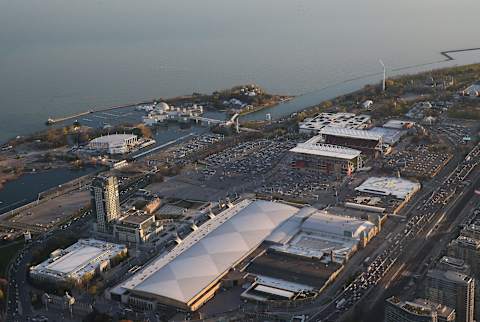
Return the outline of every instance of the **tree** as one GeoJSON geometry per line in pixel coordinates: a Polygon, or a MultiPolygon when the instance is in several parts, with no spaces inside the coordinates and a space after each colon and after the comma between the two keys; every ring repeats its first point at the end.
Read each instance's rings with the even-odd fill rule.
{"type": "Polygon", "coordinates": [[[150,138],[153,136],[152,133],[151,129],[147,126],[143,124],[138,124],[135,129],[138,134],[139,135],[145,138],[150,138]]]}
{"type": "Polygon", "coordinates": [[[96,295],[98,290],[97,291],[97,286],[95,285],[93,285],[88,288],[88,293],[93,296],[95,296],[96,295]]]}
{"type": "Polygon", "coordinates": [[[81,281],[82,279],[82,284],[85,285],[90,281],[93,279],[94,275],[94,273],[90,272],[88,272],[83,275],[81,281]]]}
{"type": "Polygon", "coordinates": [[[93,311],[86,316],[85,317],[83,320],[83,322],[109,322],[113,321],[113,318],[109,315],[108,314],[99,312],[95,309],[93,311]]]}
{"type": "Polygon", "coordinates": [[[152,183],[160,183],[164,181],[164,177],[159,173],[155,173],[152,178],[152,183]]]}
{"type": "Polygon", "coordinates": [[[332,107],[333,105],[333,103],[331,101],[327,100],[328,101],[324,101],[321,105],[322,108],[327,109],[332,107]]]}

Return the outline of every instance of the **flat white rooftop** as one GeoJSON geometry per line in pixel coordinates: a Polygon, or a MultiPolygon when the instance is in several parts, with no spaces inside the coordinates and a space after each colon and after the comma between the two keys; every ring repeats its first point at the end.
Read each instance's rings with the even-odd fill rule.
{"type": "Polygon", "coordinates": [[[340,146],[327,144],[315,143],[308,143],[308,141],[305,143],[301,143],[296,146],[290,150],[290,152],[303,154],[314,155],[338,159],[351,160],[361,155],[361,151],[340,146]]]}
{"type": "Polygon", "coordinates": [[[308,231],[326,234],[332,236],[340,237],[348,239],[354,239],[358,240],[363,231],[369,232],[368,231],[375,227],[375,225],[368,221],[357,218],[332,214],[324,210],[320,210],[309,217],[302,225],[302,231],[308,231]]]}
{"type": "Polygon", "coordinates": [[[80,239],[78,242],[60,251],[53,256],[40,264],[31,268],[31,273],[48,277],[59,280],[65,280],[69,278],[79,279],[86,273],[94,271],[102,262],[109,260],[126,249],[124,245],[110,243],[99,240],[91,239],[80,239]]]}
{"type": "Polygon", "coordinates": [[[103,253],[103,250],[100,248],[92,246],[85,246],[74,250],[67,254],[54,261],[50,264],[46,266],[46,268],[53,271],[57,271],[66,274],[75,271],[84,266],[88,265],[93,260],[103,253]]]}
{"type": "Polygon", "coordinates": [[[385,143],[392,145],[398,142],[405,133],[405,131],[402,131],[398,129],[389,128],[381,127],[374,127],[369,130],[369,132],[374,133],[381,135],[382,135],[382,141],[385,143]]]}
{"type": "Polygon", "coordinates": [[[259,275],[257,275],[256,283],[259,284],[277,288],[293,292],[309,291],[314,290],[314,287],[307,285],[283,280],[267,276],[259,275]]]}
{"type": "Polygon", "coordinates": [[[317,258],[324,262],[328,262],[332,261],[341,263],[357,250],[360,241],[363,235],[370,236],[373,230],[376,229],[375,225],[369,221],[357,218],[332,214],[324,210],[319,210],[312,207],[304,207],[300,212],[306,215],[300,222],[298,214],[294,216],[272,234],[271,240],[279,244],[270,246],[270,248],[278,252],[293,254],[310,258],[317,258]],[[293,225],[286,227],[287,231],[282,230],[289,222],[293,225]]]}
{"type": "Polygon", "coordinates": [[[382,139],[382,135],[380,134],[371,132],[366,130],[362,130],[347,128],[341,128],[337,127],[327,126],[320,130],[320,135],[328,135],[349,138],[369,140],[373,140],[378,141],[382,139]]]}
{"type": "Polygon", "coordinates": [[[332,236],[327,236],[320,234],[314,234],[302,232],[295,237],[295,238],[288,246],[287,244],[286,252],[290,252],[301,256],[323,258],[322,261],[326,262],[330,262],[332,259],[330,255],[333,255],[333,261],[336,262],[341,263],[351,254],[357,250],[358,240],[348,240],[344,238],[332,236]]]}
{"type": "Polygon", "coordinates": [[[260,292],[274,295],[288,299],[292,298],[295,294],[295,293],[277,288],[269,286],[262,285],[258,285],[253,288],[253,289],[260,292]]]}
{"type": "Polygon", "coordinates": [[[401,129],[402,129],[413,126],[416,123],[411,121],[397,120],[388,120],[383,126],[384,128],[401,129]]]}
{"type": "Polygon", "coordinates": [[[182,242],[169,253],[156,259],[129,279],[122,283],[121,287],[133,292],[137,291],[143,296],[156,296],[172,299],[183,303],[187,303],[206,288],[217,280],[232,267],[252,251],[279,226],[286,220],[298,212],[297,208],[280,203],[264,201],[254,201],[246,199],[219,214],[186,237],[182,242]]]}
{"type": "Polygon", "coordinates": [[[361,192],[379,195],[389,196],[393,196],[399,199],[405,199],[409,197],[421,188],[419,183],[410,181],[402,178],[392,177],[370,177],[354,190],[361,192]]]}

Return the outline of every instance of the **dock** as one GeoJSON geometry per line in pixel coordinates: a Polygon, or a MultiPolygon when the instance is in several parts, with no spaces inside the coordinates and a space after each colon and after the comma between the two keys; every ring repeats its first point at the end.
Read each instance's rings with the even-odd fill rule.
{"type": "Polygon", "coordinates": [[[480,47],[478,47],[476,48],[458,49],[454,50],[442,51],[440,54],[445,57],[446,57],[446,61],[451,61],[455,59],[450,55],[448,54],[457,53],[473,51],[477,51],[480,50],[480,47]]]}
{"type": "Polygon", "coordinates": [[[99,112],[103,112],[124,108],[131,107],[143,104],[151,104],[155,101],[153,100],[147,100],[149,101],[144,101],[136,103],[118,105],[98,108],[66,116],[57,118],[49,118],[46,122],[47,125],[51,125],[69,120],[73,119],[90,114],[99,112]]]}
{"type": "Polygon", "coordinates": [[[52,125],[56,123],[62,122],[70,119],[77,118],[94,112],[91,111],[86,111],[88,112],[83,112],[55,119],[49,118],[48,119],[46,122],[47,125],[52,125]]]}

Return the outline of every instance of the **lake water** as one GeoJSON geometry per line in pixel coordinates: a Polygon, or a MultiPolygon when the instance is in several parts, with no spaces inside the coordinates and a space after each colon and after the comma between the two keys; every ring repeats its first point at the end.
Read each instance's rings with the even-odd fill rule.
{"type": "MultiPolygon", "coordinates": [[[[443,59],[438,53],[444,50],[479,47],[480,0],[402,0],[252,0],[236,1],[214,0],[150,0],[132,1],[85,0],[81,1],[39,0],[10,1],[2,0],[0,6],[0,141],[44,128],[43,122],[50,116],[59,116],[100,106],[132,102],[145,99],[211,91],[243,83],[255,82],[272,92],[307,95],[272,112],[280,114],[294,111],[300,105],[310,105],[378,79],[361,78],[348,84],[342,81],[382,71],[377,59],[382,58],[390,70],[408,66],[432,63],[443,59]]],[[[480,61],[480,53],[473,53],[455,63],[480,61]]],[[[251,117],[264,117],[262,113],[251,117]]]]}
{"type": "Polygon", "coordinates": [[[58,186],[66,182],[98,170],[94,168],[76,169],[74,170],[62,168],[63,169],[53,169],[36,173],[28,173],[24,174],[14,181],[6,183],[2,189],[0,189],[0,214],[4,213],[37,199],[39,193],[58,186]]]}

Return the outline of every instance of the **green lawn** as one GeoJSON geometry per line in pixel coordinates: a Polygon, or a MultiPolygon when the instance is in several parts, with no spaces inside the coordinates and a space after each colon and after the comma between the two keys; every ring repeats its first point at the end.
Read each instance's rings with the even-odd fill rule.
{"type": "Polygon", "coordinates": [[[24,240],[19,240],[21,241],[16,241],[5,244],[0,246],[0,277],[5,277],[6,275],[6,271],[8,267],[10,261],[24,245],[24,240]]]}

